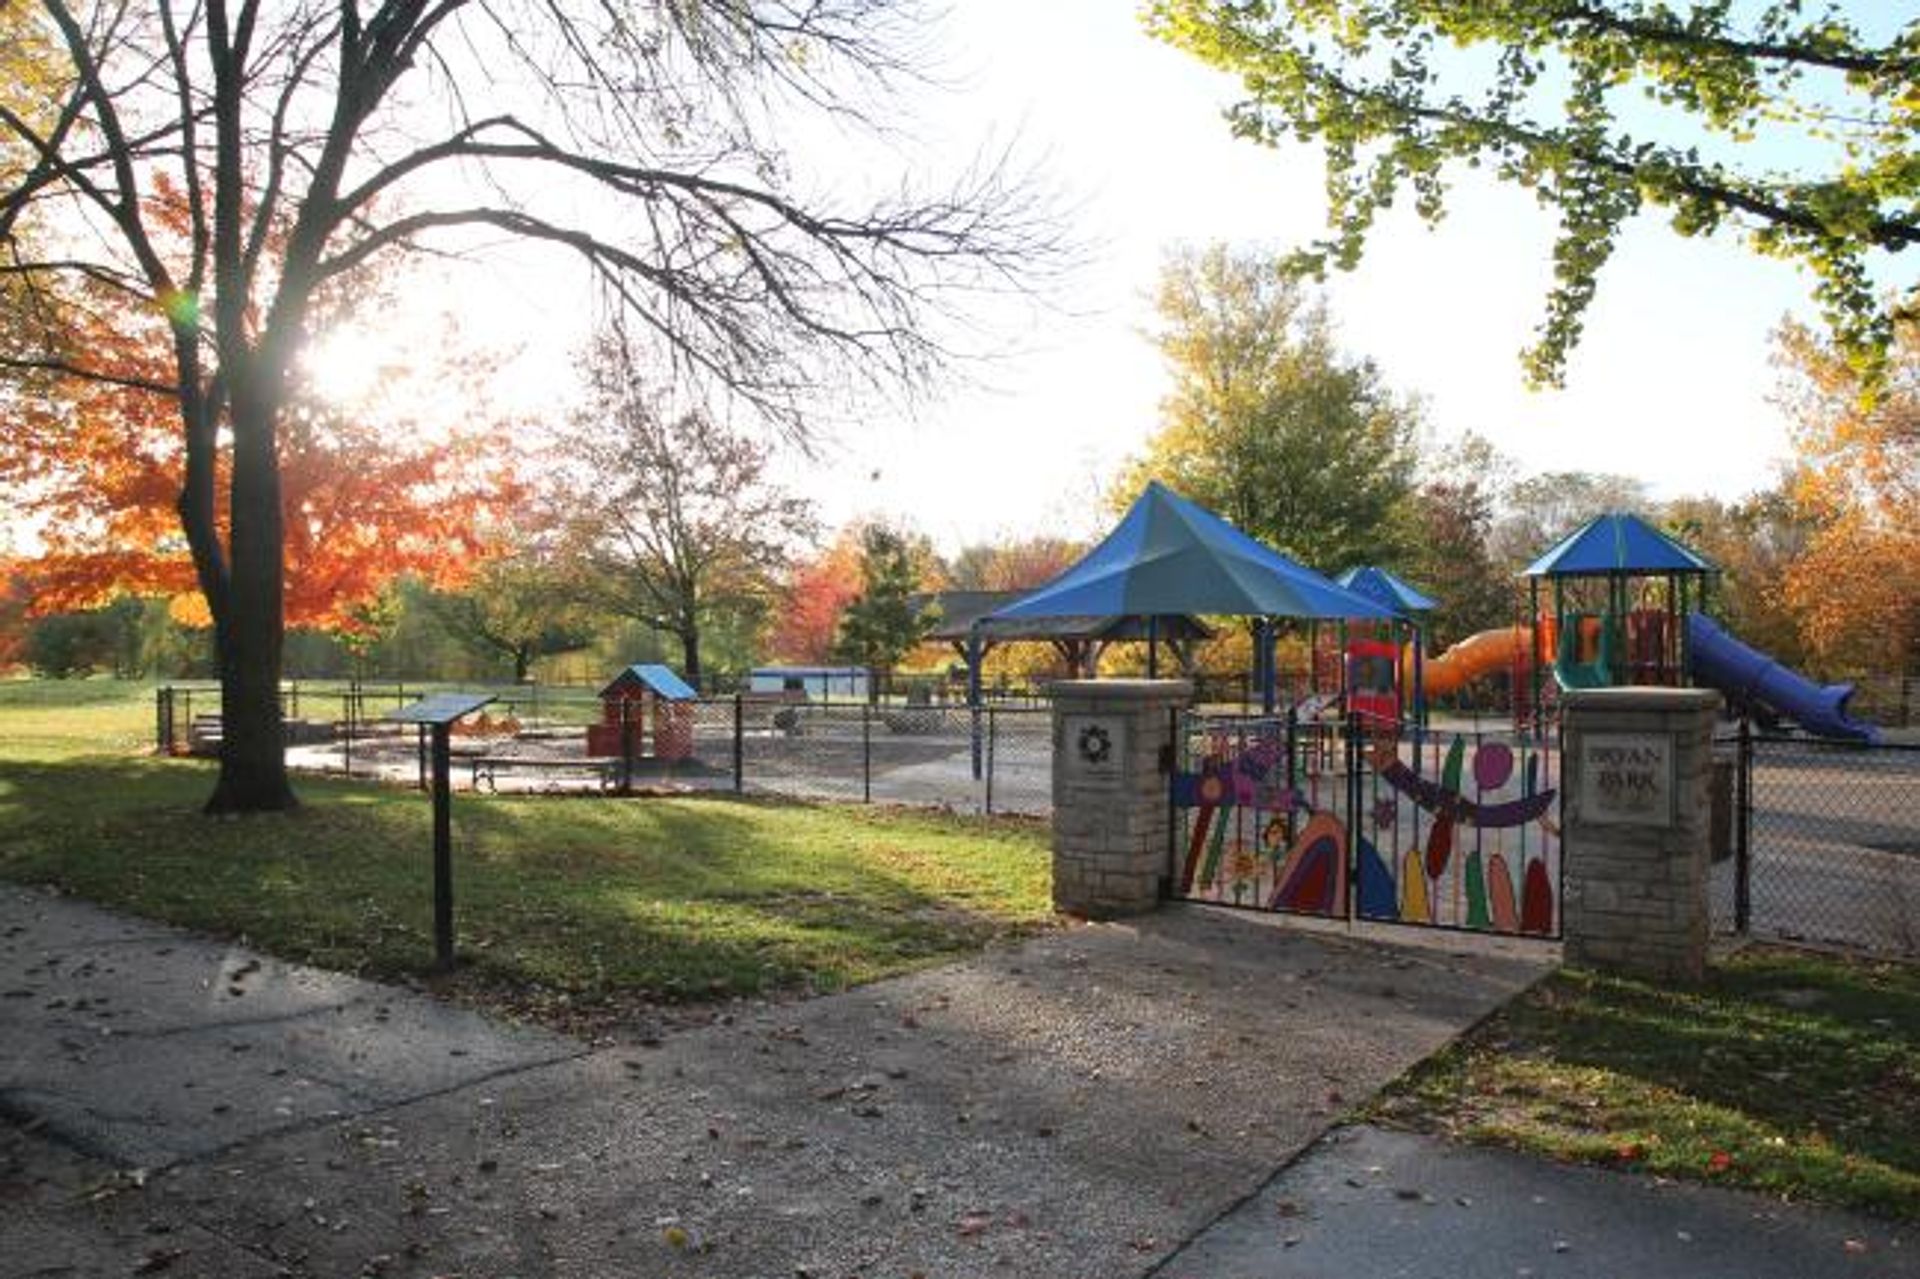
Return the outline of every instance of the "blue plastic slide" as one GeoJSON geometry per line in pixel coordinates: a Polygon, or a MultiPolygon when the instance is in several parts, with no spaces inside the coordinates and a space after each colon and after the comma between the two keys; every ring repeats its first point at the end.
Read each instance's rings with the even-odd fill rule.
{"type": "Polygon", "coordinates": [[[1734,704],[1758,702],[1794,720],[1803,729],[1818,736],[1854,741],[1877,742],[1879,730],[1846,715],[1846,704],[1855,689],[1852,684],[1819,685],[1739,640],[1701,613],[1691,613],[1687,620],[1687,643],[1694,683],[1718,689],[1734,704]]]}

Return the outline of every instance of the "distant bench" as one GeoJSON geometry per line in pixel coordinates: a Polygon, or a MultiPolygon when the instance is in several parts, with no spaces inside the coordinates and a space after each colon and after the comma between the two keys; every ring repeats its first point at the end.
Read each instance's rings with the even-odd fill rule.
{"type": "Polygon", "coordinates": [[[620,779],[622,760],[617,757],[587,757],[565,758],[518,756],[483,756],[468,757],[472,788],[478,790],[483,786],[489,792],[497,792],[497,775],[508,772],[536,772],[554,775],[572,775],[595,780],[602,791],[614,789],[620,779]]]}

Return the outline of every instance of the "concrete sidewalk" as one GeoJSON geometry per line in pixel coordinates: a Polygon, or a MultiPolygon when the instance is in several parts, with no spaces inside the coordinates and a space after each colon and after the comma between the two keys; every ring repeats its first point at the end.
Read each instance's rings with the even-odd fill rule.
{"type": "Polygon", "coordinates": [[[747,1004],[655,1045],[593,1050],[544,1033],[506,1028],[401,991],[280,964],[242,950],[12,887],[0,890],[0,1108],[8,1117],[0,1195],[11,1207],[0,1273],[225,1275],[1086,1276],[1144,1275],[1247,1195],[1356,1102],[1540,975],[1543,957],[1399,947],[1291,930],[1261,919],[1177,908],[1136,924],[1076,928],[951,967],[795,1005],[747,1004]]]}
{"type": "Polygon", "coordinates": [[[1476,1279],[1502,1275],[1562,1279],[1820,1279],[1826,1275],[1900,1279],[1920,1278],[1920,1233],[1908,1226],[1773,1201],[1757,1195],[1621,1172],[1556,1164],[1502,1150],[1469,1147],[1363,1125],[1334,1131],[1254,1196],[1178,1252],[1158,1273],[1160,1279],[1312,1279],[1332,1275],[1476,1279]]]}

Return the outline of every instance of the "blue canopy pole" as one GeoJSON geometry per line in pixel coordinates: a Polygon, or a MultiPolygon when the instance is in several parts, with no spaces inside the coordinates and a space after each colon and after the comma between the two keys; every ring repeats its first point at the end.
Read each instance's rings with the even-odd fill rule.
{"type": "Polygon", "coordinates": [[[1150,679],[1158,679],[1158,614],[1148,614],[1148,665],[1147,674],[1150,679]]]}
{"type": "Polygon", "coordinates": [[[970,710],[971,765],[973,779],[979,781],[983,774],[983,747],[981,723],[982,640],[977,623],[969,629],[967,644],[967,699],[970,710]]]}
{"type": "Polygon", "coordinates": [[[1417,623],[1412,626],[1412,640],[1414,652],[1413,671],[1413,688],[1414,716],[1417,727],[1425,728],[1427,721],[1427,708],[1424,696],[1424,628],[1417,623]]]}
{"type": "Polygon", "coordinates": [[[1272,619],[1261,616],[1256,623],[1256,669],[1259,674],[1263,714],[1272,715],[1276,708],[1277,657],[1275,651],[1275,637],[1272,619]]]}

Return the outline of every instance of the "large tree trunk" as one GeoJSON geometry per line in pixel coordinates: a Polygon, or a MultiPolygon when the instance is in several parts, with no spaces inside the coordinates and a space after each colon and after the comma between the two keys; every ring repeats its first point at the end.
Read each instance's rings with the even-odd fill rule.
{"type": "Polygon", "coordinates": [[[683,678],[698,691],[701,674],[700,661],[699,633],[697,627],[687,626],[680,632],[683,654],[683,678]]]}
{"type": "Polygon", "coordinates": [[[298,806],[286,770],[284,722],[279,697],[284,638],[281,493],[275,443],[277,401],[252,389],[236,387],[233,402],[233,459],[230,537],[231,588],[215,630],[222,687],[222,739],[220,777],[205,809],[211,813],[279,811],[298,806]]]}

